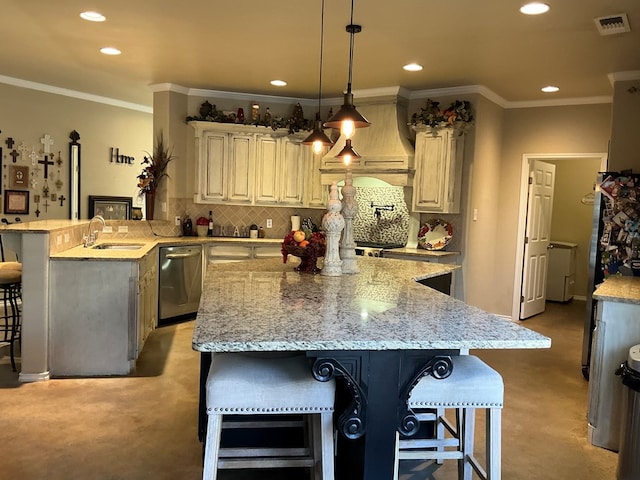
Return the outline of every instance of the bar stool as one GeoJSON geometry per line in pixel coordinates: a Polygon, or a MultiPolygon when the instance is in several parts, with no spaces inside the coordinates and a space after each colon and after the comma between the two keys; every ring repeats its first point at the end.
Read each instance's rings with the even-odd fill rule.
{"type": "Polygon", "coordinates": [[[484,480],[499,480],[501,476],[501,413],[504,397],[504,387],[501,375],[475,356],[467,355],[453,357],[453,370],[450,376],[443,379],[437,379],[430,376],[423,377],[413,389],[408,404],[420,421],[435,421],[435,438],[429,439],[397,436],[395,478],[398,478],[399,460],[433,460],[441,464],[443,460],[458,459],[458,480],[471,480],[473,471],[484,480]],[[486,471],[473,454],[475,409],[484,409],[486,413],[486,471]],[[456,420],[454,425],[445,415],[446,408],[455,409],[456,420]],[[427,408],[436,413],[424,412],[427,408]]]}
{"type": "Polygon", "coordinates": [[[304,355],[282,357],[274,356],[268,357],[237,353],[214,354],[206,385],[206,401],[208,421],[204,453],[203,480],[215,480],[219,469],[309,467],[311,476],[316,480],[334,480],[333,432],[333,417],[335,390],[335,381],[319,382],[313,378],[307,359],[304,355]],[[300,425],[306,425],[307,438],[302,448],[280,447],[275,446],[227,448],[220,445],[223,430],[234,428],[267,428],[292,427],[286,416],[303,416],[307,423],[296,422],[300,425]],[[258,416],[259,422],[247,416],[258,416]]]}
{"type": "Polygon", "coordinates": [[[0,317],[0,344],[10,345],[10,355],[12,368],[15,373],[16,370],[15,353],[15,344],[20,342],[21,336],[21,314],[20,310],[21,294],[21,264],[18,262],[2,262],[0,265],[0,289],[2,293],[3,311],[0,317]]]}

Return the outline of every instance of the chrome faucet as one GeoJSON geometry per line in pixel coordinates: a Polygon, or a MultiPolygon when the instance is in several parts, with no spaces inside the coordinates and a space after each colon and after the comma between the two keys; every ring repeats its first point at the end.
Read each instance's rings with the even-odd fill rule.
{"type": "Polygon", "coordinates": [[[91,227],[94,220],[99,221],[102,225],[103,231],[106,224],[104,218],[100,215],[95,215],[89,222],[88,230],[88,234],[83,236],[83,243],[85,248],[93,245],[97,239],[99,232],[98,230],[92,231],[91,227]]]}

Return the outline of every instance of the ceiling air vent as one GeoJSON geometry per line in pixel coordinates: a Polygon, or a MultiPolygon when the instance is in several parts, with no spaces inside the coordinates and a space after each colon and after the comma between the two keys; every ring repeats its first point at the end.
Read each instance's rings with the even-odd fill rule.
{"type": "Polygon", "coordinates": [[[599,32],[602,35],[610,35],[630,32],[630,27],[628,19],[625,13],[618,14],[594,19],[599,32]]]}

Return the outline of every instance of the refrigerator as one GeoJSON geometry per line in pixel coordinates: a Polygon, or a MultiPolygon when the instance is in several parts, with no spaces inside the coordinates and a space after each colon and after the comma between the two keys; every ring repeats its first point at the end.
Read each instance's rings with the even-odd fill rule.
{"type": "Polygon", "coordinates": [[[594,199],[593,232],[590,244],[589,271],[582,355],[582,370],[584,377],[588,380],[591,354],[593,332],[595,325],[596,303],[593,298],[593,291],[610,275],[629,275],[640,276],[640,232],[639,228],[640,216],[640,175],[629,172],[599,172],[594,199]]]}

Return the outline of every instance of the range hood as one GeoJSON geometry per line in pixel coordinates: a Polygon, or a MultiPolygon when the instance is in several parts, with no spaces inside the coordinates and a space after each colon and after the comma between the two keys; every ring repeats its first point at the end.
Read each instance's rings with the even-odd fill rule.
{"type": "MultiPolygon", "coordinates": [[[[352,160],[350,167],[354,177],[374,177],[396,186],[410,186],[413,180],[415,151],[409,140],[410,136],[407,124],[408,120],[407,107],[408,100],[399,94],[401,90],[398,86],[386,89],[376,96],[360,96],[357,92],[354,94],[357,110],[371,122],[371,127],[356,129],[352,138],[353,148],[362,157],[352,160]]],[[[321,180],[324,185],[343,180],[345,175],[345,166],[341,159],[335,158],[345,145],[345,138],[341,135],[331,149],[322,159],[321,180]]]]}

